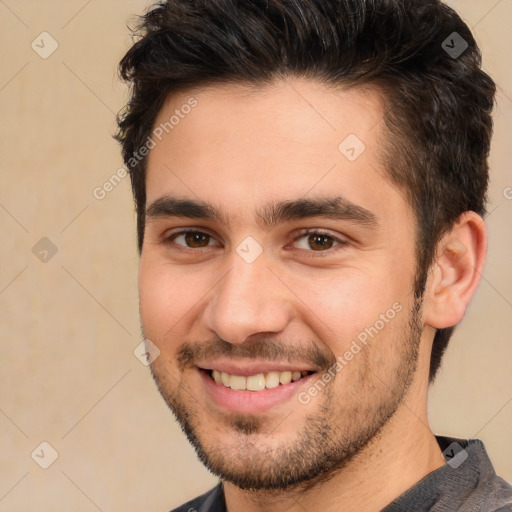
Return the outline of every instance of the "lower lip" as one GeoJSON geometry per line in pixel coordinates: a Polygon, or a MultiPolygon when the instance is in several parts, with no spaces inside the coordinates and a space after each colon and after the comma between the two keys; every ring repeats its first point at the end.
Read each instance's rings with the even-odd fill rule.
{"type": "Polygon", "coordinates": [[[274,388],[266,389],[259,391],[235,390],[216,383],[205,370],[199,370],[200,375],[207,391],[216,405],[222,409],[235,413],[248,414],[258,414],[269,410],[278,405],[282,404],[291,398],[296,396],[298,389],[315,377],[314,373],[298,380],[285,385],[280,385],[274,388]]]}

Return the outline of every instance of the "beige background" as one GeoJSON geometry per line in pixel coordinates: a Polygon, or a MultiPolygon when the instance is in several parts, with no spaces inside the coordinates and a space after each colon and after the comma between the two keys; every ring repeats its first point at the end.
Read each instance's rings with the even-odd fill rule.
{"type": "MultiPolygon", "coordinates": [[[[0,511],[52,510],[95,511],[164,511],[211,487],[215,481],[201,466],[157,392],[147,368],[134,357],[133,351],[140,341],[136,284],[137,260],[134,217],[128,178],[99,201],[92,195],[122,164],[117,143],[110,138],[115,129],[114,115],[126,99],[125,87],[116,79],[116,64],[130,44],[126,23],[132,13],[141,13],[149,2],[138,0],[0,0],[0,137],[1,145],[0,228],[0,296],[2,355],[0,362],[0,511]],[[60,454],[52,466],[44,471],[30,455],[45,440],[60,454]],[[58,250],[45,264],[31,250],[43,236],[51,240],[58,250]],[[36,37],[45,30],[59,43],[56,51],[44,60],[30,47],[34,38],[41,52],[50,49],[50,40],[36,37]]],[[[483,439],[499,474],[512,483],[512,374],[511,370],[512,276],[510,269],[512,203],[503,193],[511,186],[512,78],[510,67],[512,0],[455,0],[451,2],[473,28],[483,51],[485,67],[499,84],[496,130],[491,156],[492,176],[488,222],[491,246],[483,279],[467,316],[452,340],[442,372],[431,393],[430,416],[435,433],[483,439]]],[[[49,450],[39,448],[33,456],[37,461],[48,460],[49,450]]]]}

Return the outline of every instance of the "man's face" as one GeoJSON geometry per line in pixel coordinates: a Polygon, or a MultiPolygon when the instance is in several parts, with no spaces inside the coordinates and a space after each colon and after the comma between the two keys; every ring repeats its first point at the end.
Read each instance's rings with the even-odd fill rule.
{"type": "Polygon", "coordinates": [[[415,374],[422,328],[420,309],[412,297],[415,270],[415,219],[403,195],[386,179],[380,155],[383,137],[383,109],[376,91],[335,91],[315,82],[292,80],[253,90],[237,85],[212,86],[198,92],[172,95],[159,113],[155,128],[179,113],[180,121],[151,150],[148,161],[146,230],[140,264],[139,289],[143,333],[161,352],[150,368],[164,398],[171,407],[204,463],[215,473],[243,488],[277,489],[330,475],[367,447],[403,404],[415,374]],[[220,215],[205,215],[204,209],[189,207],[184,217],[182,205],[172,199],[208,204],[220,215]],[[198,103],[193,109],[183,108],[192,96],[198,103]]]}

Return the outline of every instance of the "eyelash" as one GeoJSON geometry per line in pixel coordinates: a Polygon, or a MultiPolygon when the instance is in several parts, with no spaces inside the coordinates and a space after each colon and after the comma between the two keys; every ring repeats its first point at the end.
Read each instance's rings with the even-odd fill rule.
{"type": "Polygon", "coordinates": [[[348,245],[348,241],[344,239],[337,237],[326,231],[319,229],[308,229],[303,231],[294,238],[293,243],[295,243],[302,238],[306,238],[313,235],[325,236],[334,241],[338,245],[336,245],[325,250],[316,251],[309,249],[298,249],[309,253],[308,256],[315,257],[319,257],[332,255],[333,252],[339,250],[344,247],[348,245]]]}
{"type": "MultiPolygon", "coordinates": [[[[299,239],[314,235],[326,236],[334,241],[338,245],[322,251],[318,251],[302,249],[298,249],[310,253],[310,256],[315,257],[321,257],[324,255],[328,255],[342,247],[347,246],[349,242],[347,240],[339,238],[321,229],[306,229],[294,238],[293,243],[297,242],[299,239]]],[[[191,233],[205,235],[211,238],[215,237],[204,231],[189,229],[185,229],[180,231],[172,233],[172,234],[163,238],[162,243],[167,246],[171,245],[179,247],[179,250],[196,252],[209,247],[209,245],[201,248],[193,248],[174,243],[174,240],[179,236],[191,233]]]]}

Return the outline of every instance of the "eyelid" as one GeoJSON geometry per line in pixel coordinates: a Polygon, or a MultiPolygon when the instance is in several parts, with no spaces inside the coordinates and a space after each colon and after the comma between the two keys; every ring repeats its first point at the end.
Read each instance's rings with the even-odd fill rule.
{"type": "Polygon", "coordinates": [[[335,241],[338,245],[323,251],[314,251],[312,250],[298,249],[307,253],[313,253],[310,255],[316,256],[316,255],[320,256],[325,255],[332,254],[332,252],[337,250],[336,248],[342,247],[347,245],[350,243],[348,237],[344,237],[336,235],[329,231],[321,228],[308,228],[299,231],[294,238],[293,241],[294,242],[308,235],[324,235],[329,237],[335,241]]]}
{"type": "MultiPolygon", "coordinates": [[[[329,237],[337,243],[335,246],[322,251],[317,251],[305,249],[294,249],[313,257],[319,256],[320,257],[329,255],[350,243],[349,238],[336,235],[326,229],[318,228],[307,228],[295,233],[292,244],[309,235],[324,235],[329,237]]],[[[185,245],[178,244],[173,240],[177,237],[189,233],[197,233],[204,234],[219,242],[216,237],[206,228],[183,227],[175,230],[168,230],[163,234],[161,243],[165,245],[169,245],[173,244],[179,248],[178,250],[197,252],[212,247],[217,247],[220,245],[209,245],[197,248],[189,247],[185,245]],[[165,234],[171,231],[173,231],[169,234],[165,234]]]]}
{"type": "Polygon", "coordinates": [[[203,228],[194,228],[186,227],[173,230],[167,230],[162,236],[161,242],[165,245],[174,244],[184,250],[196,251],[210,247],[218,247],[218,245],[208,245],[204,247],[200,248],[194,248],[179,244],[175,243],[174,240],[177,237],[189,233],[197,233],[204,234],[210,237],[210,239],[216,240],[218,242],[217,238],[213,235],[207,229],[203,228]]]}

